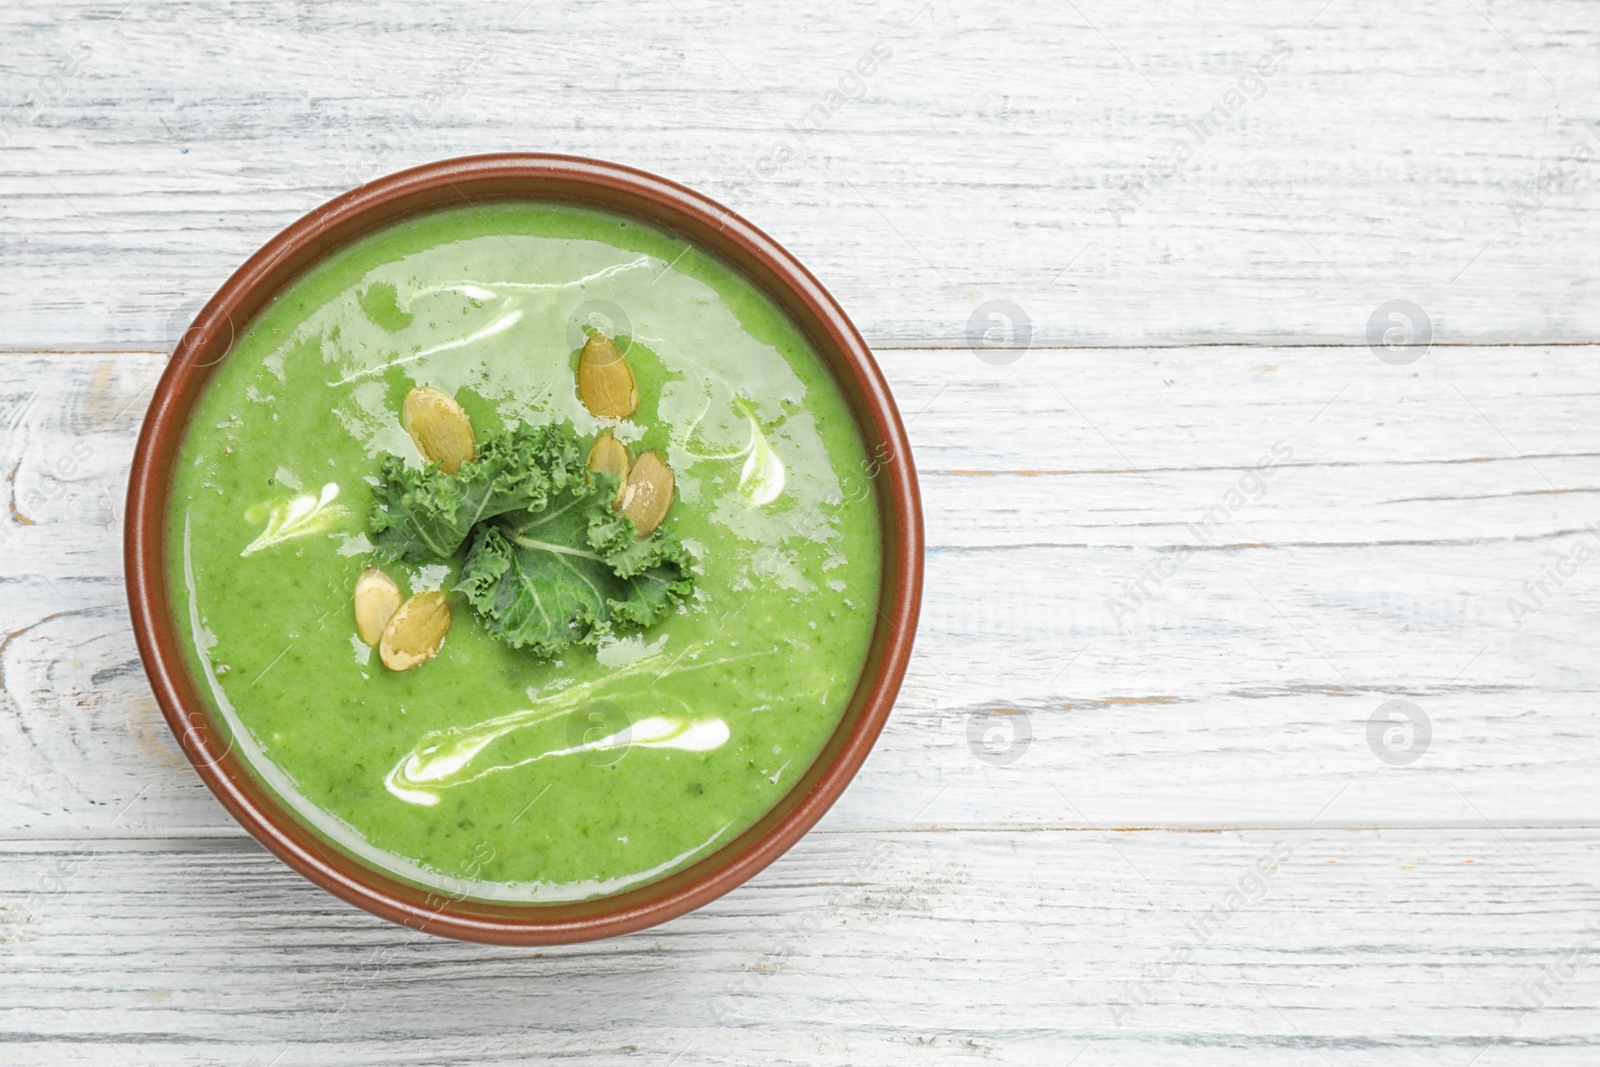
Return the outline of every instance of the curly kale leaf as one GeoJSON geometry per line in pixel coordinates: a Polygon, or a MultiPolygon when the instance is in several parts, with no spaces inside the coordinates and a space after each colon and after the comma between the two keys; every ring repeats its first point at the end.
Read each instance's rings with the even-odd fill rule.
{"type": "Polygon", "coordinates": [[[692,556],[664,527],[639,540],[633,521],[615,515],[611,505],[618,486],[616,478],[598,473],[586,478],[580,473],[563,481],[542,505],[532,506],[477,528],[457,590],[465,594],[489,632],[510,644],[547,658],[574,644],[596,646],[602,637],[646,627],[665,617],[693,591],[692,556]]]}
{"type": "Polygon", "coordinates": [[[474,459],[453,476],[432,465],[424,469],[408,468],[402,459],[392,455],[384,458],[368,524],[376,553],[390,561],[435,562],[449,559],[468,538],[475,524],[522,509],[542,509],[556,490],[575,476],[581,479],[582,457],[573,436],[552,425],[535,429],[520,425],[514,432],[487,435],[474,459]]]}

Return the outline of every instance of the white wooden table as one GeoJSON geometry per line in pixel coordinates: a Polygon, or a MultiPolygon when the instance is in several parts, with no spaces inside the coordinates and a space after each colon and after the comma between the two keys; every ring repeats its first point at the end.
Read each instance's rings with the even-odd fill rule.
{"type": "Polygon", "coordinates": [[[286,0],[10,0],[0,8],[0,823],[0,1062],[8,1064],[1062,1064],[1590,1064],[1600,1061],[1600,659],[1600,446],[1600,5],[1569,0],[1271,0],[1182,6],[1090,0],[774,5],[711,0],[450,6],[286,0]],[[534,952],[418,939],[313,889],[242,834],[183,761],[149,694],[128,626],[119,556],[125,470],[150,387],[191,314],[238,262],[295,216],[365,178],[436,157],[507,149],[571,152],[637,164],[727,200],[795,251],[839,297],[875,348],[909,422],[926,500],[930,550],[919,650],[892,722],[856,784],[814,834],[749,885],[685,919],[611,942],[534,952]]]}

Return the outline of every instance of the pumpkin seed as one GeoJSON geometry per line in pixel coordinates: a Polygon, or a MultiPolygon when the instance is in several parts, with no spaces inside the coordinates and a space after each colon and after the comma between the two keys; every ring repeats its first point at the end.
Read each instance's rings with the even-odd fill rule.
{"type": "Polygon", "coordinates": [[[607,431],[598,436],[588,456],[587,465],[588,470],[610,474],[618,479],[620,483],[626,479],[629,469],[629,460],[626,447],[607,431]]]}
{"type": "Polygon", "coordinates": [[[641,454],[635,462],[624,484],[620,506],[621,513],[635,522],[638,538],[647,537],[658,528],[665,518],[673,500],[674,476],[672,469],[656,451],[648,451],[641,454]]]}
{"type": "Polygon", "coordinates": [[[630,465],[626,447],[608,432],[603,432],[596,440],[588,456],[587,467],[590,471],[606,473],[617,479],[618,487],[612,506],[618,505],[621,500],[630,465]]]}
{"type": "Polygon", "coordinates": [[[402,414],[403,424],[427,463],[437,463],[444,472],[454,475],[458,473],[462,464],[475,459],[475,440],[469,420],[458,402],[451,396],[431,387],[421,386],[411,390],[404,403],[402,414]]]}
{"type": "Polygon", "coordinates": [[[631,368],[612,340],[596,330],[587,340],[580,356],[577,375],[579,397],[591,414],[597,417],[629,418],[638,407],[639,394],[631,368]]]}
{"type": "Polygon", "coordinates": [[[401,604],[401,595],[397,583],[385,573],[373,567],[368,567],[360,575],[354,587],[353,602],[358,633],[362,641],[370,647],[378,644],[389,622],[401,604]]]}
{"type": "Polygon", "coordinates": [[[383,633],[379,645],[380,655],[385,666],[395,671],[409,670],[431,659],[442,646],[451,627],[452,613],[445,595],[438,591],[425,591],[410,598],[394,613],[383,633]]]}

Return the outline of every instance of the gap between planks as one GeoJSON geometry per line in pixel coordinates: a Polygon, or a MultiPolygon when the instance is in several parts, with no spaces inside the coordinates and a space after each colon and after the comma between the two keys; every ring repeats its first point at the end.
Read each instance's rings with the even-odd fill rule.
{"type": "MultiPolygon", "coordinates": [[[[1587,819],[1551,819],[1519,820],[1513,823],[1491,823],[1479,818],[1408,823],[1383,823],[1342,820],[1280,822],[1266,821],[1202,824],[1149,824],[1133,826],[1077,826],[1010,824],[967,824],[892,826],[836,830],[819,828],[808,831],[808,837],[845,839],[891,835],[968,834],[1043,834],[1218,835],[1234,833],[1349,834],[1435,832],[1505,833],[1600,830],[1600,823],[1587,819]]],[[[137,847],[225,847],[254,845],[254,840],[240,827],[215,827],[190,829],[154,828],[146,830],[114,831],[74,830],[55,835],[26,834],[13,836],[0,833],[0,851],[37,852],[68,844],[90,842],[137,847]]]]}
{"type": "MultiPolygon", "coordinates": [[[[1202,349],[1307,349],[1358,350],[1371,347],[1365,342],[1305,339],[1242,338],[1220,339],[1212,338],[1204,340],[1161,340],[1137,343],[1088,341],[1044,344],[986,346],[985,351],[1047,352],[1052,351],[1156,351],[1202,349]]],[[[0,357],[17,355],[34,356],[120,355],[132,357],[171,356],[166,348],[121,345],[109,346],[63,344],[54,346],[0,344],[0,357]]],[[[1527,349],[1600,347],[1600,339],[1553,339],[1546,340],[1430,342],[1426,350],[1495,348],[1527,349]]],[[[935,340],[897,340],[878,342],[867,341],[869,349],[879,352],[959,352],[969,350],[970,345],[949,342],[942,338],[935,340]]]]}

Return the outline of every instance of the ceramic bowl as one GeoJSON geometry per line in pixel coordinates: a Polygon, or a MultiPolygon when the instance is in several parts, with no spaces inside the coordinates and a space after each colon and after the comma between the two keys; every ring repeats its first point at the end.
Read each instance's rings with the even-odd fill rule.
{"type": "Polygon", "coordinates": [[[145,669],[164,715],[200,776],[242,826],[284,862],[332,894],[390,920],[433,934],[468,940],[512,944],[548,944],[604,938],[647,927],[701,906],[748,880],[797,842],[839,797],[862,764],[889,714],[907,666],[920,605],[923,538],[918,486],[905,431],[886,383],[863,339],[834,299],[804,266],[763,232],[717,202],[670,181],[623,165],[553,155],[499,154],[445,160],[384,177],[345,194],[300,218],[248,259],[205,306],[179,344],[154,393],[132,462],[125,535],[126,575],[134,628],[145,669]],[[624,893],[566,904],[507,904],[448,897],[394,878],[337,849],[299,821],[249,772],[214,721],[183,658],[166,569],[170,485],[185,426],[214,368],[227,357],[234,338],[278,293],[315,264],[364,235],[409,217],[452,207],[507,200],[568,202],[635,217],[676,233],[744,273],[797,323],[829,368],[853,409],[868,453],[877,460],[875,478],[883,535],[880,613],[863,673],[843,718],[812,766],[768,813],[740,836],[684,870],[624,893]]]}

